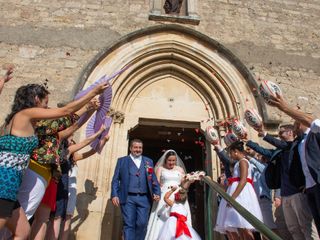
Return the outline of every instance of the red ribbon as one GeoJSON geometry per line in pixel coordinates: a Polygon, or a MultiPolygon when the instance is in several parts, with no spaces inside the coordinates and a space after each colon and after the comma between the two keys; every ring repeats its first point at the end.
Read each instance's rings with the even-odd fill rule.
{"type": "MultiPolygon", "coordinates": [[[[228,178],[228,183],[229,187],[233,182],[239,182],[240,181],[240,177],[230,177],[232,178],[228,178]]],[[[249,182],[253,187],[253,180],[249,178],[247,178],[246,181],[249,182]]]]}
{"type": "Polygon", "coordinates": [[[172,212],[171,211],[170,216],[173,216],[177,218],[176,231],[175,239],[176,238],[177,238],[184,234],[192,238],[191,234],[186,223],[187,219],[187,217],[176,212],[172,212]]]}

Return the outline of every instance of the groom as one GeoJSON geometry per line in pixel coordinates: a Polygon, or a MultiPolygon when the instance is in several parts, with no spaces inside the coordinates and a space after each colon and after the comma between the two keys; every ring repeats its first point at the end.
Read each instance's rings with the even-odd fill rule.
{"type": "Polygon", "coordinates": [[[160,201],[160,187],[153,170],[153,164],[152,160],[142,155],[143,147],[142,141],[138,139],[135,139],[130,142],[130,155],[118,159],[111,185],[112,189],[111,194],[113,206],[121,207],[124,225],[123,223],[124,240],[144,240],[147,228],[149,213],[152,201],[160,201]]]}

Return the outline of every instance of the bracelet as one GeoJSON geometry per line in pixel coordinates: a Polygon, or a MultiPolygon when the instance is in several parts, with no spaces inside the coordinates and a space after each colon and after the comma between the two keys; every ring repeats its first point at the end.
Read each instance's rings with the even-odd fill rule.
{"type": "Polygon", "coordinates": [[[72,120],[71,120],[73,123],[79,120],[80,118],[76,113],[72,113],[70,116],[72,120]]]}

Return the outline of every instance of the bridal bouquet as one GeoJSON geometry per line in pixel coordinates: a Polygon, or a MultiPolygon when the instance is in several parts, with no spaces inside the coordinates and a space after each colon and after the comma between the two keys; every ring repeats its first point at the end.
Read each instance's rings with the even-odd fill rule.
{"type": "Polygon", "coordinates": [[[191,181],[202,180],[200,179],[206,175],[204,171],[194,171],[196,172],[187,173],[185,177],[187,179],[185,180],[191,181]]]}

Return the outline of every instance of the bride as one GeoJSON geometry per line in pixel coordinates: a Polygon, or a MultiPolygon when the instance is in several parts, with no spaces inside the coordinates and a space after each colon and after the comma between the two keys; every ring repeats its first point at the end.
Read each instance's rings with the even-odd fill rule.
{"type": "MultiPolygon", "coordinates": [[[[169,191],[171,187],[178,187],[180,185],[186,173],[185,166],[180,158],[174,150],[167,150],[158,161],[155,168],[156,175],[161,187],[161,198],[159,202],[154,202],[152,207],[150,216],[148,224],[147,234],[144,240],[150,240],[157,239],[159,234],[160,230],[166,221],[170,216],[170,207],[165,203],[164,198],[165,193],[169,191]]],[[[191,219],[190,208],[187,200],[184,204],[184,207],[187,209],[189,217],[187,221],[191,226],[191,219]]],[[[171,196],[173,201],[174,193],[171,196]]],[[[177,188],[176,192],[180,189],[177,188]]]]}

